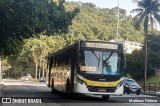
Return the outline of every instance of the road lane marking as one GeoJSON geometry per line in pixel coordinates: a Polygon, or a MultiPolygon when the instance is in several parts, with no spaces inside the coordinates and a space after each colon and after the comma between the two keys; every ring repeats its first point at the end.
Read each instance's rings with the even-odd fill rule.
{"type": "Polygon", "coordinates": [[[147,106],[154,106],[156,105],[152,105],[147,103],[148,104],[144,103],[139,103],[139,104],[147,106]]]}

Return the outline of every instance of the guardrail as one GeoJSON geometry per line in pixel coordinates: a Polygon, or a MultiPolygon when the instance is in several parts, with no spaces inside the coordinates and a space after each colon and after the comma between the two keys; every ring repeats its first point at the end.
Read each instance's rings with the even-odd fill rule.
{"type": "Polygon", "coordinates": [[[160,95],[160,84],[156,84],[156,83],[146,83],[144,84],[144,83],[142,83],[140,85],[142,89],[142,93],[144,93],[144,94],[156,94],[156,95],[160,95]],[[146,88],[144,89],[144,88],[146,88]],[[145,86],[145,87],[144,86],[145,86]],[[144,91],[145,91],[145,92],[144,91]]]}

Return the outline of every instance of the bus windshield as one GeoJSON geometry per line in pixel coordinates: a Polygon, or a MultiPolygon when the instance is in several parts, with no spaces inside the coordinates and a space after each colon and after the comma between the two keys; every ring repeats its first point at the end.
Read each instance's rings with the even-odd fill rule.
{"type": "Polygon", "coordinates": [[[120,70],[121,60],[121,56],[117,54],[119,53],[113,52],[104,52],[100,51],[88,50],[84,50],[86,51],[81,51],[80,56],[80,68],[81,72],[91,74],[97,74],[114,75],[122,75],[122,72],[120,70]]]}

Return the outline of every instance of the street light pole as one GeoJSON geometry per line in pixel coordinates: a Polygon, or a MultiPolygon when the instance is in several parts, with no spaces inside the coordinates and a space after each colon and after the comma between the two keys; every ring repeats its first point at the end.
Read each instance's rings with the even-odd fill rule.
{"type": "Polygon", "coordinates": [[[119,34],[119,0],[118,1],[118,8],[117,12],[118,10],[117,19],[117,29],[116,33],[117,37],[116,35],[116,39],[118,42],[119,34]]]}

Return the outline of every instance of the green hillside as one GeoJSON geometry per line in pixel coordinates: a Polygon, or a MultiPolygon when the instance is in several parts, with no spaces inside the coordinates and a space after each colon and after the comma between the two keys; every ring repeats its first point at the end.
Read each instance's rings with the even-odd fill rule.
{"type": "MultiPolygon", "coordinates": [[[[116,7],[111,9],[105,8],[99,8],[95,5],[91,3],[73,2],[67,2],[65,5],[67,11],[70,11],[77,7],[80,9],[80,12],[73,21],[73,25],[69,27],[72,31],[73,29],[75,33],[74,33],[77,38],[80,38],[90,40],[107,40],[114,39],[116,38],[117,20],[117,9],[116,7]]],[[[119,36],[121,39],[125,39],[133,41],[143,42],[143,29],[139,31],[135,30],[135,29],[132,24],[132,17],[126,15],[126,10],[122,9],[120,9],[120,21],[119,32],[119,36]]]]}

